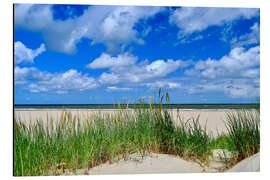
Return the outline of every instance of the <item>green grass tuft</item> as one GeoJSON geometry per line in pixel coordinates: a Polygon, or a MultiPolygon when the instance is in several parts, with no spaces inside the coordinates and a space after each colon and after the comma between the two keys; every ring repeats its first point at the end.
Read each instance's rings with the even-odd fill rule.
{"type": "Polygon", "coordinates": [[[229,146],[235,151],[237,151],[237,160],[241,160],[246,158],[260,151],[260,115],[259,111],[253,111],[241,110],[243,111],[232,112],[227,114],[227,120],[226,125],[228,132],[229,141],[228,142],[229,146]]]}

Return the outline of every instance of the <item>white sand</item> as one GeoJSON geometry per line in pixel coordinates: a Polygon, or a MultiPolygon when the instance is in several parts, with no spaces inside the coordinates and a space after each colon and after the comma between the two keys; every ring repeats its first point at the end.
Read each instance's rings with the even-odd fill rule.
{"type": "Polygon", "coordinates": [[[237,164],[231,169],[226,172],[259,172],[260,170],[260,153],[258,153],[248,158],[241,161],[237,164]]]}
{"type": "Polygon", "coordinates": [[[162,154],[151,154],[147,156],[145,156],[143,160],[140,156],[133,155],[130,160],[125,161],[123,159],[116,163],[111,164],[107,163],[93,168],[89,170],[87,174],[147,174],[152,173],[150,174],[165,173],[198,173],[203,172],[203,168],[198,164],[193,162],[189,162],[182,159],[181,158],[170,155],[162,154]]]}
{"type": "MultiPolygon", "coordinates": [[[[155,174],[164,173],[162,174],[171,173],[211,173],[222,172],[226,165],[223,163],[210,163],[210,166],[206,167],[202,167],[197,163],[189,161],[184,160],[178,157],[172,155],[162,154],[156,154],[152,153],[152,154],[146,156],[142,159],[139,155],[133,154],[129,160],[121,160],[115,163],[110,164],[108,163],[103,164],[90,169],[89,171],[85,170],[78,173],[81,174],[125,174],[155,174]]],[[[245,159],[234,166],[233,168],[224,172],[260,172],[260,153],[257,153],[249,158],[245,159]]]]}

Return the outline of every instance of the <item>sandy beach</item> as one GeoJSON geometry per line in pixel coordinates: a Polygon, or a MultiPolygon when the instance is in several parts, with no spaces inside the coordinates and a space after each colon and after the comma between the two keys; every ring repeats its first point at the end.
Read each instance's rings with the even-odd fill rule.
{"type": "MultiPolygon", "coordinates": [[[[213,110],[203,109],[201,110],[180,110],[177,116],[177,110],[169,110],[172,115],[175,124],[179,124],[179,120],[178,115],[184,121],[190,120],[191,118],[195,118],[199,116],[199,122],[202,126],[206,128],[207,132],[215,137],[219,134],[227,132],[225,124],[227,113],[235,111],[236,110],[213,110]]],[[[52,119],[56,122],[61,116],[62,110],[56,109],[29,109],[31,110],[23,109],[16,109],[14,114],[17,119],[26,123],[32,122],[36,120],[41,120],[45,122],[47,118],[52,119]]],[[[117,112],[117,110],[95,110],[89,109],[91,110],[79,109],[68,109],[65,111],[71,112],[73,117],[77,117],[82,120],[84,120],[96,113],[107,114],[111,114],[117,112]]],[[[254,110],[249,110],[252,111],[254,110]]]]}

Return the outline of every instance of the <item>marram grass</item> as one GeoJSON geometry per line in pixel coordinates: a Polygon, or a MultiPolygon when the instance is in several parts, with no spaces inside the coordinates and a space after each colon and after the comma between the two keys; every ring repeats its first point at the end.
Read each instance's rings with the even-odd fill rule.
{"type": "Polygon", "coordinates": [[[241,110],[243,111],[239,111],[228,113],[227,116],[227,121],[226,125],[228,132],[228,143],[231,150],[237,152],[237,156],[236,157],[238,161],[239,161],[248,157],[260,151],[260,114],[258,110],[253,112],[245,110],[241,110]]]}
{"type": "MultiPolygon", "coordinates": [[[[159,92],[160,101],[159,106],[147,106],[143,103],[133,111],[128,110],[128,104],[125,109],[122,107],[116,107],[122,110],[116,111],[112,114],[107,114],[97,113],[90,116],[84,122],[75,116],[73,119],[70,112],[63,111],[59,121],[48,118],[47,122],[37,121],[35,123],[26,125],[16,118],[14,120],[14,176],[25,176],[58,175],[66,169],[75,171],[79,169],[91,168],[105,162],[113,162],[123,158],[127,158],[130,153],[139,153],[143,158],[145,154],[150,152],[172,154],[179,156],[186,159],[202,162],[208,162],[212,149],[221,147],[227,149],[238,152],[236,159],[240,160],[253,154],[259,151],[260,144],[258,116],[249,116],[246,111],[238,114],[229,114],[227,125],[229,134],[214,140],[199,123],[199,117],[193,118],[188,122],[184,122],[179,117],[180,125],[175,125],[172,120],[172,117],[169,111],[162,109],[162,97],[159,92]]],[[[169,97],[166,93],[166,100],[169,101],[169,97]]]]}

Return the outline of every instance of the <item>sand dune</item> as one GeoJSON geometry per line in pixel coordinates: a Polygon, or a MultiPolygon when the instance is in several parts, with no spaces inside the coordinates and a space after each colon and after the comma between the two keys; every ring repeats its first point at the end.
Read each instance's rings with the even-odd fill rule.
{"type": "Polygon", "coordinates": [[[123,160],[123,159],[116,163],[111,164],[107,163],[93,168],[88,171],[88,174],[141,174],[174,173],[199,173],[204,171],[204,169],[198,164],[194,162],[192,162],[186,161],[178,157],[172,156],[173,155],[159,154],[152,154],[145,156],[142,160],[142,157],[135,154],[133,154],[130,158],[129,160],[123,160]]]}
{"type": "MultiPolygon", "coordinates": [[[[122,159],[114,163],[106,163],[87,170],[87,169],[78,170],[76,174],[82,175],[87,174],[136,174],[169,173],[190,173],[213,172],[219,172],[222,168],[224,171],[225,164],[221,164],[213,163],[207,167],[200,166],[198,163],[184,160],[178,157],[172,155],[152,153],[143,157],[133,154],[126,160],[122,159]]],[[[175,123],[179,123],[178,115],[185,121],[193,117],[200,116],[199,123],[203,126],[205,126],[208,133],[216,136],[220,133],[226,133],[226,127],[224,123],[225,122],[227,113],[233,110],[181,110],[177,116],[177,110],[170,110],[175,123]]],[[[15,109],[15,117],[19,120],[28,123],[34,122],[37,119],[41,120],[45,122],[47,118],[51,118],[56,122],[61,116],[62,110],[55,109],[53,110],[21,110],[15,109]]],[[[230,172],[258,171],[260,167],[259,160],[259,154],[254,156],[241,162],[232,169],[227,172],[230,172]]],[[[96,113],[108,114],[115,113],[113,110],[74,110],[67,110],[72,113],[72,117],[76,116],[83,120],[96,113]]],[[[71,175],[68,172],[67,175],[71,175]]]]}
{"type": "MultiPolygon", "coordinates": [[[[229,172],[260,172],[260,152],[240,162],[230,169],[224,171],[225,167],[226,167],[225,163],[218,162],[213,162],[208,166],[200,166],[197,162],[187,161],[181,158],[172,155],[151,153],[143,157],[137,154],[133,154],[129,156],[126,160],[122,159],[113,163],[108,162],[95,167],[90,169],[81,169],[76,172],[76,175],[89,175],[124,174],[157,174],[180,173],[206,173],[229,172]]],[[[73,172],[67,172],[63,175],[75,175],[73,172]]]]}

